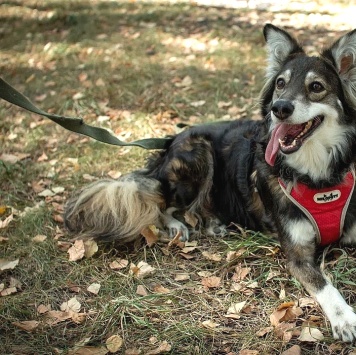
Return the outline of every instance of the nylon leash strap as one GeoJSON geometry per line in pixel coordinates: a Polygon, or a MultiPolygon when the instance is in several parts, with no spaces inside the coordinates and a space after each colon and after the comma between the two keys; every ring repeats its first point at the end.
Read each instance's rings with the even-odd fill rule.
{"type": "Polygon", "coordinates": [[[29,99],[19,92],[4,80],[0,77],[0,97],[10,103],[32,112],[46,117],[68,130],[87,136],[104,143],[120,146],[137,146],[146,149],[166,149],[173,138],[152,138],[142,139],[130,142],[125,142],[120,140],[106,129],[86,124],[82,118],[61,116],[54,114],[50,114],[36,107],[29,99]]]}

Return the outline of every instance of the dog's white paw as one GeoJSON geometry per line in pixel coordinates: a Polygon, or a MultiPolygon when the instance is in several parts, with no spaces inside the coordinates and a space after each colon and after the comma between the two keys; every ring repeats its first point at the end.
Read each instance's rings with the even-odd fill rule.
{"type": "Polygon", "coordinates": [[[335,287],[330,284],[326,284],[322,289],[315,293],[315,297],[321,306],[331,324],[333,335],[335,339],[339,339],[345,342],[352,342],[356,340],[356,315],[353,311],[352,307],[349,306],[335,287]]]}
{"type": "Polygon", "coordinates": [[[352,342],[356,340],[356,314],[350,309],[345,310],[339,310],[339,312],[335,314],[335,316],[329,319],[332,327],[333,335],[335,339],[339,339],[345,342],[352,342]]]}
{"type": "Polygon", "coordinates": [[[180,222],[177,220],[171,220],[168,224],[167,226],[169,231],[169,236],[172,240],[179,232],[180,234],[180,240],[183,241],[188,241],[189,239],[189,231],[187,227],[181,222],[180,222]]]}

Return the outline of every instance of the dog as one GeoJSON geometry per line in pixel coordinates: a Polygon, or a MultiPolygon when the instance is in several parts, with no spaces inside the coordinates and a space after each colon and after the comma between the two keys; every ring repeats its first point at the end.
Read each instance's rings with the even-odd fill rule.
{"type": "Polygon", "coordinates": [[[258,121],[243,120],[210,124],[192,127],[176,135],[167,149],[156,152],[149,157],[145,167],[114,180],[100,180],[86,187],[69,200],[65,209],[65,225],[80,238],[93,238],[124,243],[137,239],[143,229],[152,224],[166,229],[172,238],[179,233],[182,240],[189,240],[190,229],[176,215],[182,212],[197,216],[199,229],[208,235],[223,235],[231,223],[256,231],[277,232],[290,272],[317,301],[330,321],[334,338],[347,342],[356,341],[356,315],[339,292],[325,277],[316,263],[315,254],[319,247],[337,241],[348,246],[356,244],[356,203],[354,166],[356,158],[356,30],[345,34],[317,56],[309,56],[293,36],[272,24],[266,24],[263,31],[267,46],[268,57],[265,82],[260,98],[262,119],[258,121]]]}

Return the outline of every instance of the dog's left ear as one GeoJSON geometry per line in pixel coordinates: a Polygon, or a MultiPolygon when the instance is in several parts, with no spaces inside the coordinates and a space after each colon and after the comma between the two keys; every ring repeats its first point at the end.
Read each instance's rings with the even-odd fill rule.
{"type": "Polygon", "coordinates": [[[333,64],[337,70],[341,79],[343,85],[350,97],[356,106],[356,29],[339,38],[330,48],[329,48],[322,52],[322,56],[330,60],[333,64]]]}
{"type": "Polygon", "coordinates": [[[269,56],[268,59],[267,78],[269,79],[273,78],[278,72],[289,56],[296,54],[304,54],[303,50],[296,40],[287,32],[271,24],[266,24],[264,28],[263,32],[267,45],[268,52],[269,56]]]}

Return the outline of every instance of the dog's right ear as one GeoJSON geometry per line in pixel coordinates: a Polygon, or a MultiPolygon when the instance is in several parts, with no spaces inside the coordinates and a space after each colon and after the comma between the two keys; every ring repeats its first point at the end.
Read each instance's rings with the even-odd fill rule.
{"type": "Polygon", "coordinates": [[[299,53],[304,55],[304,52],[302,48],[294,38],[290,34],[283,30],[271,24],[266,24],[263,31],[264,36],[267,44],[267,48],[269,56],[268,57],[267,78],[270,79],[274,77],[280,69],[290,55],[299,53]]]}

